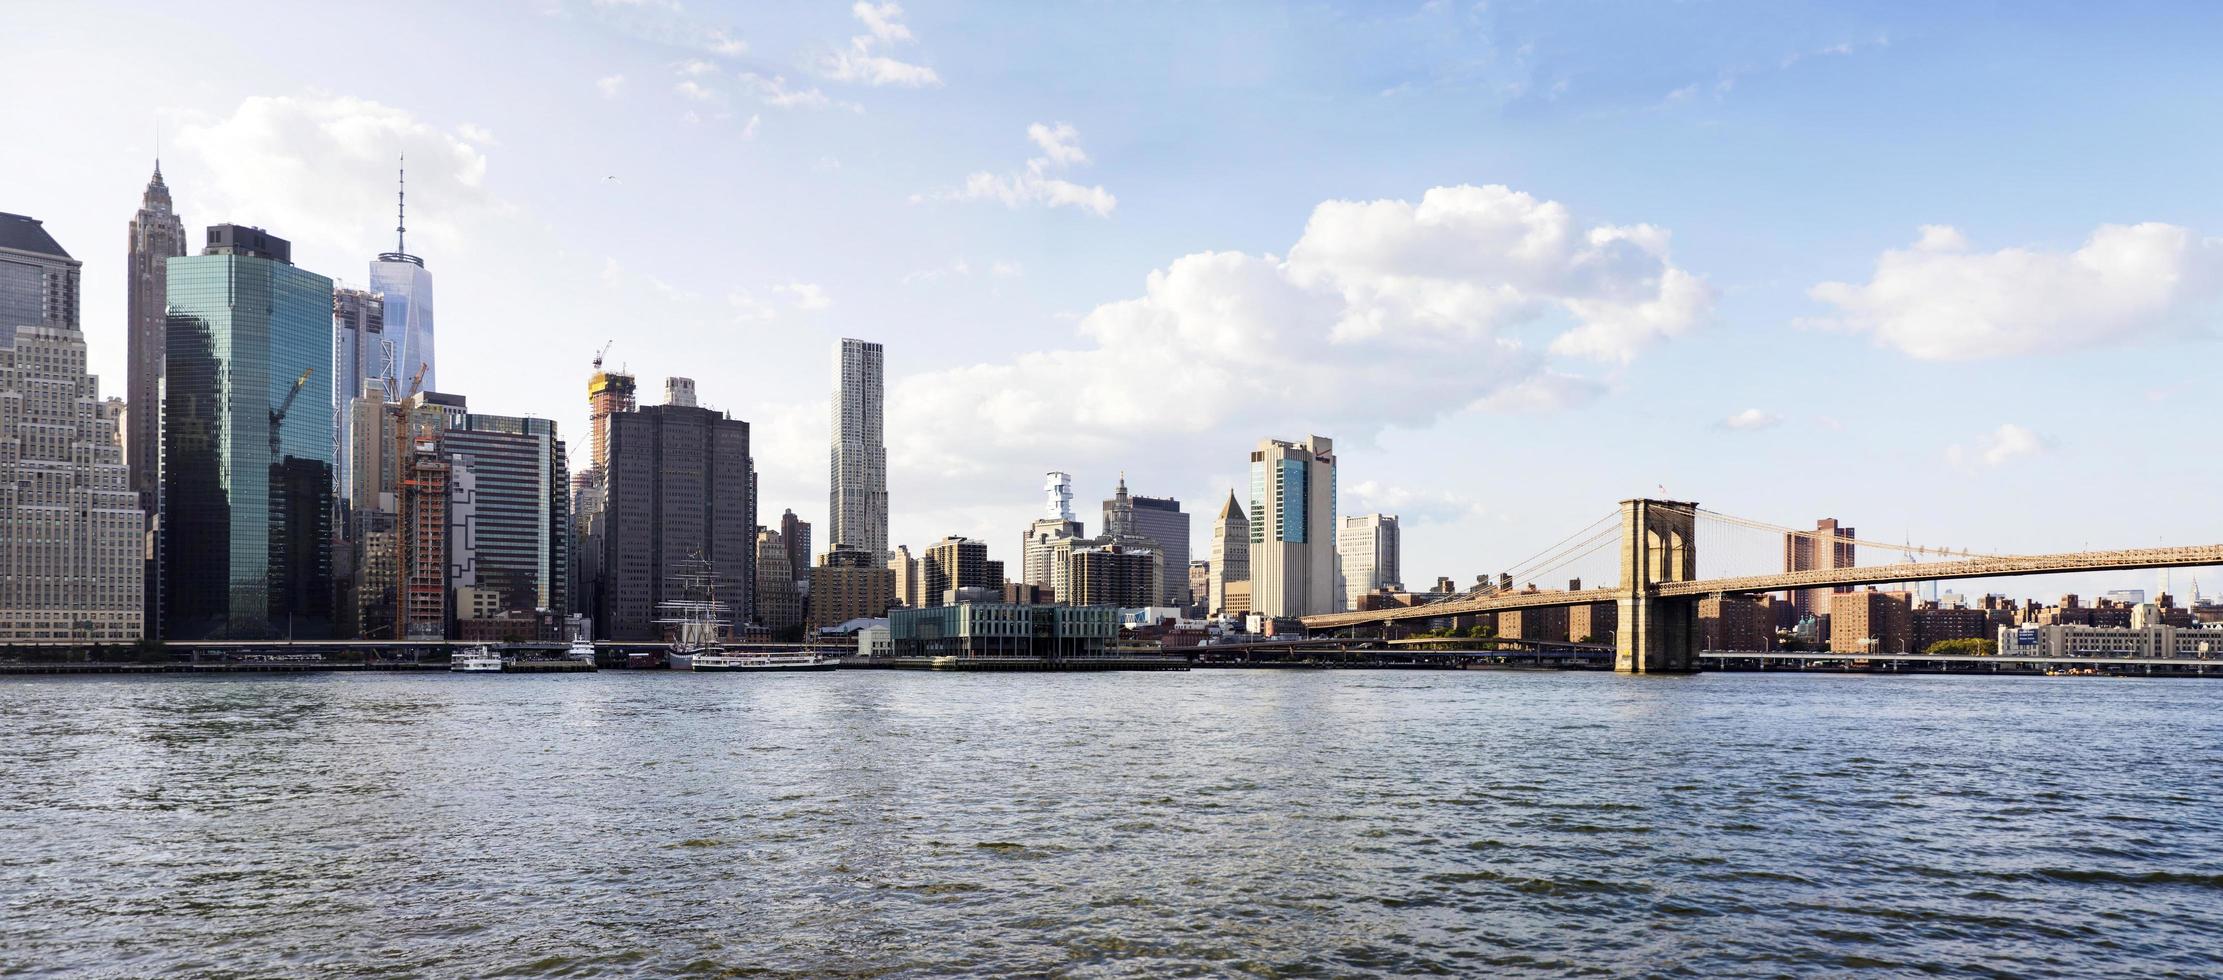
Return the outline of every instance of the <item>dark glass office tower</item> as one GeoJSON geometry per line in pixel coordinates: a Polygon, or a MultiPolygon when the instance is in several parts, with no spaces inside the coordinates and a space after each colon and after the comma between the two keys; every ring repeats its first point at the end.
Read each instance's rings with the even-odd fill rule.
{"type": "Polygon", "coordinates": [[[255,228],[221,224],[210,228],[202,255],[172,258],[165,264],[167,297],[163,461],[163,553],[167,636],[174,639],[318,638],[329,633],[333,598],[331,552],[335,450],[332,435],[332,280],[291,265],[289,242],[255,228]]]}

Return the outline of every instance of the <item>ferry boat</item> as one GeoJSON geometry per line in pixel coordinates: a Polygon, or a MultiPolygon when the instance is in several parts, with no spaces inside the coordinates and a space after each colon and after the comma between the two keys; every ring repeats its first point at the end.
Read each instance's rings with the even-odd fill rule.
{"type": "Polygon", "coordinates": [[[720,649],[692,655],[688,669],[699,672],[770,672],[835,670],[839,665],[838,658],[807,650],[753,650],[729,653],[720,649]]]}
{"type": "Polygon", "coordinates": [[[582,637],[573,640],[569,646],[565,655],[566,659],[590,663],[595,663],[597,659],[596,649],[592,641],[582,637]]]}
{"type": "Polygon", "coordinates": [[[468,648],[451,656],[450,671],[455,672],[500,672],[503,668],[503,661],[484,644],[468,648]]]}

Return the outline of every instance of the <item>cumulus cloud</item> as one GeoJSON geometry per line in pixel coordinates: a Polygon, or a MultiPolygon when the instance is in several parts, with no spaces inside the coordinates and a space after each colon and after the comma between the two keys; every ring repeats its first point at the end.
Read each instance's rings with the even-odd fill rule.
{"type": "Polygon", "coordinates": [[[916,40],[901,20],[903,10],[896,2],[872,3],[859,1],[852,6],[852,14],[867,27],[867,33],[851,37],[849,45],[828,55],[820,63],[821,73],[831,79],[877,86],[923,87],[939,86],[942,80],[931,67],[901,61],[887,54],[887,49],[916,40]]]}
{"type": "Polygon", "coordinates": [[[829,308],[832,304],[823,287],[814,283],[793,281],[774,287],[775,291],[788,297],[790,305],[798,310],[813,312],[829,308]]]}
{"type": "Polygon", "coordinates": [[[1660,303],[1686,275],[1666,258],[1664,231],[1602,235],[1580,231],[1563,206],[1499,188],[1441,187],[1419,201],[1327,202],[1319,205],[1286,259],[1231,251],[1188,254],[1147,275],[1141,295],[1099,305],[1077,321],[1077,347],[910,376],[890,388],[890,445],[903,467],[948,482],[953,499],[966,478],[1018,476],[1048,460],[1149,453],[1221,458],[1268,434],[1318,432],[1360,442],[1391,426],[1422,426],[1463,411],[1548,411],[1585,400],[1603,387],[1577,371],[1582,360],[1620,362],[1657,339],[1681,333],[1707,311],[1702,300],[1648,332],[1611,334],[1627,347],[1568,355],[1556,341],[1538,350],[1518,335],[1530,329],[1562,337],[1629,320],[1628,309],[1660,303]],[[964,431],[963,441],[926,436],[964,431]]]}
{"type": "Polygon", "coordinates": [[[625,82],[625,76],[621,74],[612,74],[598,79],[595,86],[604,98],[614,98],[620,93],[625,82]]]}
{"type": "Polygon", "coordinates": [[[1923,226],[1913,246],[1883,252],[1868,283],[1824,282],[1812,288],[1811,297],[1837,308],[1835,316],[1810,322],[1820,326],[1871,333],[1880,343],[1925,360],[1963,360],[2123,342],[2204,326],[2211,321],[2223,275],[2223,241],[2200,238],[2184,227],[2152,222],[2133,225],[2100,225],[2075,252],[2051,252],[2020,248],[1975,252],[1962,232],[1946,226],[1923,226]]]}
{"type": "Polygon", "coordinates": [[[1068,166],[1087,163],[1090,157],[1079,147],[1079,134],[1073,126],[1062,122],[1051,125],[1036,123],[1028,126],[1028,138],[1044,152],[1027,160],[1023,170],[999,175],[984,171],[972,173],[961,187],[912,197],[912,201],[935,200],[972,201],[993,200],[1013,209],[1030,205],[1077,208],[1107,218],[1116,207],[1116,197],[1102,186],[1083,186],[1051,174],[1068,166]]]}
{"type": "Polygon", "coordinates": [[[1748,408],[1722,420],[1720,424],[1723,428],[1736,431],[1756,431],[1772,428],[1780,424],[1783,420],[1781,416],[1758,408],[1748,408]]]}
{"type": "Polygon", "coordinates": [[[344,254],[363,255],[391,249],[393,241],[385,223],[369,217],[392,214],[398,154],[407,154],[410,244],[413,251],[428,255],[466,248],[471,238],[462,229],[482,224],[503,208],[486,191],[487,156],[460,131],[446,131],[397,108],[358,98],[316,95],[249,97],[227,116],[186,126],[176,137],[179,148],[200,158],[208,178],[185,189],[192,214],[265,226],[307,248],[345,250],[344,254]]]}
{"type": "Polygon", "coordinates": [[[1996,467],[2015,460],[2039,454],[2047,450],[2047,442],[2042,436],[2021,425],[2009,423],[2002,425],[1977,442],[1973,448],[1957,443],[1948,447],[1946,454],[1949,462],[1956,466],[1970,468],[1979,463],[1987,467],[1996,467]]]}
{"type": "MultiPolygon", "coordinates": [[[[818,109],[837,104],[816,87],[792,87],[783,76],[766,76],[751,72],[742,72],[737,77],[745,92],[766,106],[787,109],[818,109]]],[[[846,103],[838,103],[853,110],[859,107],[846,103]]]]}

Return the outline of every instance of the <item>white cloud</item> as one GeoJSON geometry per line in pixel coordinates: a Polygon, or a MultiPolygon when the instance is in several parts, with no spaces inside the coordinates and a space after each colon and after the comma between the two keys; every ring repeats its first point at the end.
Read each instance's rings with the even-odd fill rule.
{"type": "Polygon", "coordinates": [[[2099,226],[2074,252],[2048,252],[2019,248],[1975,253],[1961,232],[1946,226],[1924,226],[1912,247],[1884,251],[1869,283],[1826,282],[1813,287],[1809,295],[1838,309],[1835,317],[1810,322],[1818,325],[1872,333],[1878,342],[1924,360],[1962,360],[2122,342],[2210,324],[2223,271],[2223,241],[2198,238],[2187,228],[2161,223],[2099,226]]]}
{"type": "Polygon", "coordinates": [[[181,150],[199,156],[208,177],[183,191],[193,196],[181,203],[210,222],[227,221],[261,225],[296,242],[363,255],[391,249],[393,242],[383,223],[365,217],[393,213],[397,154],[407,154],[410,250],[429,255],[464,249],[474,239],[461,229],[484,224],[504,208],[485,191],[487,159],[482,148],[456,132],[445,131],[396,108],[357,98],[316,95],[249,97],[231,115],[184,127],[175,141],[181,150]]]}
{"type": "Polygon", "coordinates": [[[741,134],[743,139],[754,139],[758,132],[761,121],[761,115],[752,113],[750,117],[744,126],[741,134]]]}
{"type": "Polygon", "coordinates": [[[674,86],[675,93],[694,101],[702,102],[712,100],[715,96],[709,89],[692,80],[686,80],[678,83],[674,86]]]}
{"type": "Polygon", "coordinates": [[[1401,486],[1386,485],[1368,479],[1344,490],[1351,505],[1342,509],[1351,514],[1379,513],[1398,517],[1401,524],[1447,524],[1486,514],[1487,510],[1480,502],[1455,491],[1439,489],[1415,491],[1401,486]]]}
{"type": "Polygon", "coordinates": [[[821,285],[811,283],[793,281],[774,287],[775,291],[788,297],[790,305],[797,310],[813,312],[827,309],[833,304],[821,285]]]}
{"type": "MultiPolygon", "coordinates": [[[[1319,432],[1360,444],[1389,427],[1421,427],[1466,411],[1549,411],[1586,400],[1603,388],[1514,336],[1523,327],[1550,324],[1572,334],[1592,325],[1582,318],[1626,319],[1620,308],[1655,303],[1678,272],[1663,255],[1665,232],[1619,236],[1603,247],[1578,231],[1562,206],[1498,188],[1447,187],[1430,190],[1417,205],[1399,201],[1322,203],[1287,258],[1232,252],[1186,254],[1148,275],[1141,295],[1096,306],[1076,324],[1077,346],[901,378],[890,388],[890,444],[906,473],[930,473],[937,489],[913,488],[942,504],[963,500],[970,479],[1022,479],[1051,460],[1143,454],[1184,458],[1166,465],[1200,465],[1247,447],[1262,435],[1319,432]],[[964,441],[927,437],[947,432],[966,432],[964,441]]],[[[1653,338],[1681,332],[1681,322],[1613,353],[1619,361],[1653,338]]]]}
{"type": "Polygon", "coordinates": [[[722,29],[712,28],[705,32],[702,43],[705,49],[715,54],[730,57],[737,57],[747,52],[748,46],[745,41],[731,36],[728,32],[722,29]]]}
{"type": "Polygon", "coordinates": [[[1737,431],[1756,431],[1772,428],[1780,424],[1783,420],[1782,416],[1757,408],[1748,408],[1723,419],[1720,425],[1725,428],[1737,431]]]}
{"type": "Polygon", "coordinates": [[[457,125],[455,131],[458,136],[468,141],[487,146],[496,145],[498,141],[492,132],[486,128],[473,123],[466,122],[457,125]]]}
{"type": "Polygon", "coordinates": [[[852,6],[853,15],[867,27],[868,33],[852,37],[848,46],[826,56],[820,63],[820,70],[828,78],[877,86],[922,87],[940,86],[941,78],[931,67],[901,61],[886,54],[888,48],[915,40],[908,27],[901,22],[902,8],[893,2],[875,4],[861,0],[852,6]]]}
{"type": "MultiPolygon", "coordinates": [[[[783,76],[765,76],[750,72],[741,72],[737,77],[749,94],[763,104],[777,108],[823,108],[836,104],[817,87],[792,88],[783,76]]],[[[846,103],[839,103],[845,107],[855,110],[859,107],[846,103]]]]}
{"type": "Polygon", "coordinates": [[[698,77],[718,74],[717,66],[707,61],[699,59],[692,59],[677,66],[676,71],[683,76],[698,77]]]}
{"type": "Polygon", "coordinates": [[[962,187],[916,196],[910,200],[997,201],[1012,209],[1035,204],[1047,207],[1072,207],[1107,218],[1117,206],[1116,197],[1102,186],[1084,186],[1050,175],[1054,171],[1072,164],[1089,162],[1089,157],[1079,146],[1077,129],[1063,122],[1053,125],[1035,123],[1028,127],[1028,138],[1043,150],[1044,155],[1027,159],[1024,170],[1000,175],[983,171],[970,174],[962,187]]]}
{"type": "Polygon", "coordinates": [[[2021,425],[2009,423],[2001,425],[1977,443],[1973,450],[1958,443],[1949,446],[1946,452],[1947,460],[1957,467],[1970,468],[1977,463],[1990,467],[1996,467],[2012,461],[2042,453],[2048,448],[2047,441],[2035,432],[2021,425]]]}
{"type": "Polygon", "coordinates": [[[737,320],[746,323],[754,323],[768,321],[776,318],[778,312],[774,306],[757,299],[749,290],[741,289],[730,292],[726,298],[737,320]]]}
{"type": "Polygon", "coordinates": [[[623,74],[613,74],[598,79],[595,86],[604,98],[614,98],[620,93],[626,80],[623,74]]]}

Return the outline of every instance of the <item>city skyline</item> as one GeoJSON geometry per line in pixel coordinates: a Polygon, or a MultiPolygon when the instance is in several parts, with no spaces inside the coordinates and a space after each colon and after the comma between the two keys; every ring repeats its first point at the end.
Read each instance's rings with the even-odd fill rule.
{"type": "MultiPolygon", "coordinates": [[[[1484,574],[1550,542],[1523,538],[1607,499],[1665,491],[1792,525],[1833,513],[1881,538],[2033,551],[2218,539],[2217,519],[2197,505],[2216,464],[2115,435],[2202,406],[2148,363],[2211,307],[2204,235],[2223,224],[2176,158],[2202,159],[2202,136],[2133,157],[2104,143],[2113,94],[2192,70],[2154,23],[2031,18],[2002,68],[2083,138],[2014,132],[2011,111],[1979,147],[1898,106],[1889,147],[1860,145],[1884,120],[1856,97],[1965,76],[1973,23],[1885,10],[1759,21],[1746,41],[1717,41],[1643,79],[1552,59],[1548,12],[1498,12],[1478,28],[1465,12],[1290,14],[1256,43],[1236,44],[1242,10],[1199,18],[1197,41],[1255,55],[1238,78],[1205,79],[1197,108],[1115,86],[1092,60],[1059,69],[1087,82],[1071,100],[993,95],[994,79],[1041,71],[1075,42],[1052,30],[1044,53],[996,56],[941,7],[903,7],[905,63],[930,67],[939,85],[875,85],[833,77],[803,53],[869,30],[850,10],[717,24],[719,13],[621,12],[581,3],[556,12],[443,12],[459,44],[500,26],[578,54],[562,78],[535,68],[520,83],[663,156],[696,149],[788,182],[741,194],[702,169],[667,169],[649,152],[570,157],[488,98],[433,99],[437,85],[470,87],[476,68],[375,85],[383,61],[336,67],[273,52],[270,72],[70,106],[85,125],[58,127],[39,105],[8,108],[13,129],[74,133],[82,146],[0,162],[2,209],[36,216],[85,263],[82,324],[104,394],[123,393],[125,268],[109,249],[153,160],[149,116],[165,124],[164,169],[192,243],[207,225],[240,220],[293,238],[305,267],[352,281],[366,257],[390,247],[394,156],[410,155],[413,247],[439,262],[447,389],[506,414],[552,417],[577,446],[587,358],[615,333],[612,360],[643,378],[696,375],[715,404],[758,427],[764,501],[823,521],[825,392],[810,367],[843,334],[887,344],[891,546],[966,534],[1003,550],[1031,516],[1040,472],[1065,469],[1091,499],[1121,470],[1155,494],[1215,502],[1244,485],[1238,454],[1271,433],[1332,435],[1346,473],[1339,510],[1399,514],[1407,529],[1406,578],[1484,574]],[[1519,337],[1542,366],[1497,363],[1424,331],[1398,361],[1443,360],[1453,379],[1415,369],[1390,418],[1350,404],[1382,377],[1278,356],[1259,368],[1337,389],[1316,405],[1240,387],[1244,320],[1201,317],[1185,304],[1205,290],[1315,324],[1304,276],[1347,295],[1401,269],[1396,256],[1352,253],[1343,234],[1500,213],[1625,243],[1600,276],[1635,269],[1661,315],[1675,328],[1602,361],[1581,352],[1610,320],[1581,310],[1621,297],[1483,260],[1436,285],[1510,286],[1546,311],[1512,319],[1380,293],[1374,306],[1330,303],[1320,334],[1412,329],[1420,311],[1482,338],[1519,337]],[[1403,163],[1294,131],[1320,165],[1243,188],[1180,171],[1269,153],[1193,135],[1247,95],[1270,122],[1292,111],[1277,89],[1330,27],[1383,44],[1412,32],[1443,36],[1442,49],[1398,75],[1334,62],[1318,84],[1326,132],[1360,134],[1367,111],[1407,123],[1502,78],[1525,93],[1489,95],[1465,127],[1398,145],[1403,163]],[[2063,312],[1997,309],[1994,335],[1971,342],[1928,318],[1909,282],[1936,293],[2060,274],[2114,253],[2179,263],[2187,289],[2156,294],[2098,282],[2063,312]],[[2033,60],[2085,29],[2152,42],[2153,57],[2088,93],[2037,77],[2033,60]],[[1692,152],[1717,137],[1772,174],[1737,199],[1694,172],[1692,152]],[[1585,443],[1599,448],[1548,493],[1443,446],[1488,445],[1487,457],[1554,463],[1585,443]],[[1561,165],[1616,137],[1657,139],[1660,175],[1629,182],[1625,165],[1561,165]],[[793,233],[804,200],[840,223],[876,218],[896,246],[793,233]],[[1827,187],[1794,178],[1811,142],[1842,158],[1827,187]],[[1911,147],[1932,151],[1929,187],[1882,163],[1911,147]],[[272,161],[317,162],[313,187],[273,175],[272,161]],[[768,86],[825,100],[826,110],[766,104],[768,86]],[[1774,496],[1783,471],[1815,473],[1811,495],[1774,496]],[[736,57],[694,43],[714,28],[750,45],[736,57]],[[2002,399],[2009,386],[2079,391],[2081,399],[2002,399]],[[1889,387],[1920,392],[1919,416],[1875,395],[1889,387]],[[1164,118],[1135,119],[1107,107],[1132,94],[1164,118]],[[1049,384],[1079,376],[1067,403],[1039,401],[1049,384]],[[1459,53],[1486,52],[1478,77],[1458,77],[1459,53]],[[1849,379],[1837,392],[1804,381],[1817,368],[1849,379]],[[698,217],[669,205],[686,194],[709,202],[698,217]],[[1523,37],[1539,46],[1524,68],[1509,54],[1523,37]],[[964,201],[976,170],[995,195],[964,201]],[[1053,445],[1042,428],[1063,418],[1071,438],[1053,445]],[[748,357],[710,339],[739,333],[748,357]],[[1665,286],[1702,284],[1704,303],[1665,286]],[[640,216],[676,226],[645,237],[640,216]]],[[[57,42],[9,67],[101,91],[191,69],[181,55],[112,44],[86,65],[58,65],[97,14],[39,7],[22,14],[57,42]]],[[[2018,582],[2022,595],[2151,584],[2149,575],[2018,582]]],[[[216,37],[167,19],[202,53],[283,36],[216,37]]],[[[1984,100],[1955,85],[1939,118],[1965,124],[1984,100]]],[[[1659,30],[1700,32],[1713,14],[1687,12],[1659,30]]],[[[1118,26],[1121,39],[1160,25],[1153,13],[1118,26]]]]}

